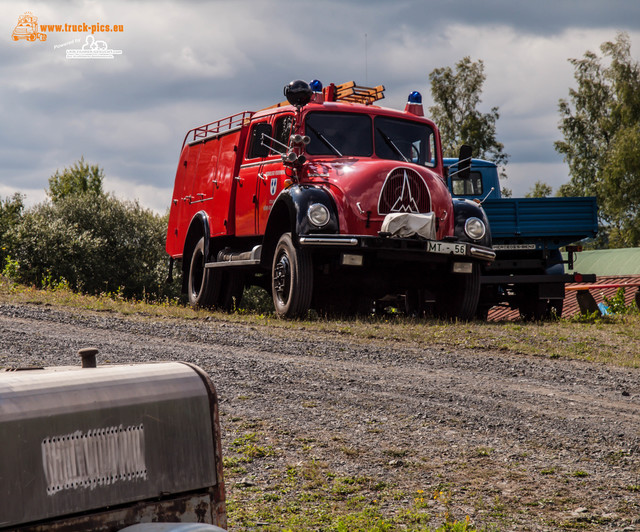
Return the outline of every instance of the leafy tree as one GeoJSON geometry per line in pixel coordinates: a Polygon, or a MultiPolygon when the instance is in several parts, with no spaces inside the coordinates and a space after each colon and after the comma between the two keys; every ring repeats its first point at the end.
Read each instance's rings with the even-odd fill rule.
{"type": "Polygon", "coordinates": [[[21,193],[16,193],[11,197],[6,197],[4,200],[0,199],[0,272],[4,266],[7,258],[13,254],[16,244],[15,240],[9,231],[18,224],[22,217],[24,209],[24,197],[21,193]]]}
{"type": "MultiPolygon", "coordinates": [[[[473,146],[475,156],[491,161],[502,167],[507,164],[509,156],[503,151],[504,145],[496,140],[496,122],[499,117],[498,107],[493,107],[489,113],[481,113],[477,108],[481,101],[482,86],[486,78],[484,71],[484,64],[481,59],[474,63],[468,56],[457,62],[454,70],[450,67],[435,68],[429,76],[434,104],[429,110],[433,119],[440,129],[444,154],[449,157],[457,157],[460,145],[467,144],[473,146]]],[[[501,177],[506,177],[502,171],[501,177]]]]}
{"type": "Polygon", "coordinates": [[[121,293],[127,297],[159,296],[165,294],[166,258],[164,247],[166,228],[166,220],[134,202],[122,201],[110,195],[88,192],[84,194],[74,194],[40,204],[27,211],[12,231],[13,237],[20,243],[15,256],[19,264],[19,281],[41,285],[65,279],[72,288],[88,293],[121,293]]]}
{"type": "Polygon", "coordinates": [[[59,200],[70,195],[86,193],[91,192],[97,195],[103,194],[103,189],[104,171],[97,165],[90,165],[84,162],[84,156],[76,162],[69,168],[65,168],[61,173],[58,169],[55,174],[49,178],[49,188],[47,192],[48,195],[54,203],[59,200]]]}
{"type": "Polygon", "coordinates": [[[552,192],[552,187],[546,183],[540,181],[536,181],[534,185],[530,190],[530,191],[525,194],[525,197],[530,198],[543,198],[551,196],[552,192]]]}
{"type": "Polygon", "coordinates": [[[560,99],[559,106],[561,121],[559,127],[565,140],[555,142],[555,149],[562,154],[569,167],[570,181],[559,189],[558,194],[564,196],[595,195],[598,199],[601,220],[606,234],[601,236],[613,247],[636,246],[640,244],[640,154],[637,148],[640,137],[640,66],[631,56],[629,34],[619,33],[614,42],[606,42],[601,45],[602,59],[595,52],[587,51],[582,59],[569,59],[575,70],[574,77],[578,87],[569,89],[569,99],[560,99]]]}

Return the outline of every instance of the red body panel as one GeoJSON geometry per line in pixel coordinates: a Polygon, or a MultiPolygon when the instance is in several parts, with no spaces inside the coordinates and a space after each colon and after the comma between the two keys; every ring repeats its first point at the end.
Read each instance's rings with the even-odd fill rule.
{"type": "Polygon", "coordinates": [[[181,154],[176,175],[168,226],[166,252],[174,258],[181,258],[186,235],[193,217],[200,211],[205,211],[209,216],[210,236],[234,234],[234,203],[236,181],[234,177],[239,167],[239,157],[235,156],[243,145],[246,134],[246,127],[201,141],[185,145],[181,154]]]}

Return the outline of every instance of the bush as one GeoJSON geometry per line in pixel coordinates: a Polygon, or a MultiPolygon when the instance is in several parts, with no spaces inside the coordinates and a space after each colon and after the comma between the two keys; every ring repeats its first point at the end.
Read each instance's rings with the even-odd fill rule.
{"type": "Polygon", "coordinates": [[[41,286],[64,281],[73,289],[88,293],[117,293],[134,298],[174,296],[175,285],[169,287],[165,284],[167,256],[164,249],[166,226],[166,220],[134,202],[121,201],[112,196],[100,193],[87,192],[58,198],[55,202],[45,202],[28,210],[9,233],[17,244],[11,256],[18,261],[17,281],[41,286]]]}

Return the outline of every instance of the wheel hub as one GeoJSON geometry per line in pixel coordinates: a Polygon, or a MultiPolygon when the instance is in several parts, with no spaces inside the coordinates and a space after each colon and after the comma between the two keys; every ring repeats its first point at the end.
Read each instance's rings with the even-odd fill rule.
{"type": "Polygon", "coordinates": [[[288,298],[290,289],[291,273],[290,261],[286,254],[282,254],[279,258],[274,270],[273,277],[273,285],[280,302],[285,303],[288,298]]]}

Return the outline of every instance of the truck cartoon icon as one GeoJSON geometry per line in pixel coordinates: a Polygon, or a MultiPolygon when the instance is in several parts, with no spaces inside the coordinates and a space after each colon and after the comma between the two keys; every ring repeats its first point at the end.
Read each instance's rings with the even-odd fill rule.
{"type": "Polygon", "coordinates": [[[24,14],[19,16],[18,22],[12,33],[12,39],[16,41],[23,39],[33,42],[37,39],[41,41],[46,41],[48,35],[38,32],[38,26],[37,24],[38,18],[30,12],[25,12],[24,14]]]}

